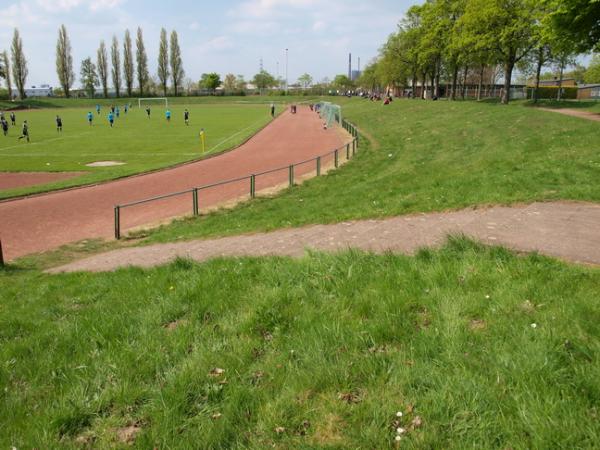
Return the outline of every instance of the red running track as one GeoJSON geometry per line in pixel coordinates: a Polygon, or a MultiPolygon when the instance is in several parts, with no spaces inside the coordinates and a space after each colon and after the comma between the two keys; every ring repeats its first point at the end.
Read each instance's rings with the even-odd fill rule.
{"type": "MultiPolygon", "coordinates": [[[[275,120],[246,143],[234,150],[212,158],[161,171],[94,186],[86,187],[0,203],[0,236],[6,260],[10,260],[28,254],[50,250],[65,244],[89,238],[112,238],[114,234],[113,209],[115,205],[192,188],[285,166],[324,154],[343,145],[343,135],[336,129],[324,130],[318,116],[303,106],[295,116],[287,112],[275,120]]],[[[154,223],[193,212],[191,193],[182,196],[124,209],[121,213],[122,230],[154,223]]],[[[220,204],[249,193],[249,180],[201,191],[199,197],[200,209],[220,204]]],[[[259,190],[285,183],[288,176],[287,169],[257,178],[255,189],[259,190]]],[[[314,171],[314,163],[298,167],[296,174],[300,175],[314,171]]]]}

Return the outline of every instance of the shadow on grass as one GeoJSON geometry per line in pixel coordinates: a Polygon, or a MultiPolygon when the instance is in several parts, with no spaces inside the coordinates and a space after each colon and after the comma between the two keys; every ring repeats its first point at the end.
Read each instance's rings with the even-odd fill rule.
{"type": "Polygon", "coordinates": [[[548,108],[553,109],[586,109],[592,107],[599,102],[592,100],[564,100],[560,101],[556,100],[540,100],[536,103],[530,100],[526,102],[525,101],[524,106],[533,108],[538,107],[548,108]]]}

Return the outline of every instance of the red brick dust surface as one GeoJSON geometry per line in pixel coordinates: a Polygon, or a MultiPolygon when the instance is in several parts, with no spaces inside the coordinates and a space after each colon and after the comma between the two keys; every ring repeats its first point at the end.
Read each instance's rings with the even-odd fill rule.
{"type": "Polygon", "coordinates": [[[4,190],[45,184],[49,183],[73,178],[85,174],[85,172],[0,172],[0,190],[4,190]]]}
{"type": "MultiPolygon", "coordinates": [[[[114,234],[113,209],[115,205],[245,176],[285,166],[321,155],[342,146],[351,137],[342,135],[337,128],[324,129],[320,118],[307,107],[299,107],[296,115],[285,112],[247,142],[236,149],[218,156],[170,169],[99,185],[58,192],[0,203],[0,236],[6,259],[10,260],[24,255],[53,249],[65,244],[89,238],[111,238],[114,234]]],[[[184,195],[121,210],[122,228],[128,229],[162,221],[192,212],[192,194],[184,195]]],[[[239,198],[249,192],[249,180],[199,192],[200,209],[239,198]]],[[[286,169],[256,178],[258,189],[279,185],[287,181],[288,173],[286,169]]],[[[296,175],[300,176],[314,170],[313,166],[306,164],[298,168],[296,175]]]]}

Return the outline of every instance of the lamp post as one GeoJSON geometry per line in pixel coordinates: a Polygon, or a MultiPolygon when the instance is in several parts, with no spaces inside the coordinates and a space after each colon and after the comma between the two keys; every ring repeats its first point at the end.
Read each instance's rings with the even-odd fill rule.
{"type": "Polygon", "coordinates": [[[285,49],[286,55],[286,61],[285,78],[286,76],[285,88],[286,96],[288,93],[288,48],[285,49]]]}

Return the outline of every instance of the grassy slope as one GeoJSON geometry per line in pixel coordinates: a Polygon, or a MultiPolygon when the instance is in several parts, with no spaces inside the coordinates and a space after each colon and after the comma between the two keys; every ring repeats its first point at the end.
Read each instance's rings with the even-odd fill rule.
{"type": "Polygon", "coordinates": [[[299,260],[276,258],[216,260],[202,265],[183,261],[148,271],[129,269],[107,274],[75,274],[50,277],[34,273],[0,273],[0,387],[0,447],[28,448],[77,447],[76,438],[93,443],[94,448],[114,448],[118,428],[136,424],[143,430],[134,444],[139,448],[337,448],[389,448],[395,435],[395,411],[406,413],[401,423],[405,428],[418,415],[423,425],[407,434],[401,448],[593,448],[600,438],[597,415],[600,407],[600,314],[595,304],[600,272],[533,256],[522,258],[503,250],[483,248],[459,238],[439,251],[423,251],[416,257],[346,253],[335,256],[315,255],[299,260]],[[221,377],[208,376],[215,366],[226,371],[221,377]],[[174,331],[164,326],[178,320],[174,331]]]}
{"type": "MultiPolygon", "coordinates": [[[[0,191],[0,198],[107,180],[200,158],[199,129],[204,128],[207,134],[207,153],[219,152],[237,145],[268,123],[270,119],[267,107],[258,105],[209,104],[205,105],[187,105],[191,115],[190,126],[186,126],[183,121],[183,105],[170,106],[173,115],[172,122],[168,124],[164,118],[164,107],[153,106],[152,119],[148,120],[144,111],[134,107],[126,116],[122,111],[114,129],[110,129],[106,117],[109,108],[105,107],[99,116],[94,113],[94,127],[89,127],[86,116],[88,108],[39,109],[16,111],[18,126],[11,129],[7,138],[0,136],[0,171],[83,171],[88,173],[79,177],[46,185],[0,191]],[[22,120],[29,120],[32,140],[30,144],[17,140],[22,120]],[[126,165],[111,167],[95,168],[85,167],[87,163],[103,160],[126,161],[126,165]],[[54,118],[57,113],[63,118],[64,130],[59,136],[54,126],[54,118]]],[[[71,101],[70,106],[78,104],[71,101]]]]}
{"type": "Polygon", "coordinates": [[[600,159],[594,144],[599,131],[598,123],[523,107],[521,103],[506,107],[496,104],[468,102],[446,102],[396,101],[389,107],[354,98],[344,104],[345,115],[378,143],[378,147],[366,146],[354,162],[322,179],[311,180],[301,189],[292,190],[274,199],[261,200],[243,205],[232,212],[215,213],[198,219],[185,220],[151,233],[149,241],[160,241],[273,229],[281,227],[403,214],[415,212],[455,209],[473,205],[564,199],[600,201],[600,159]]]}

